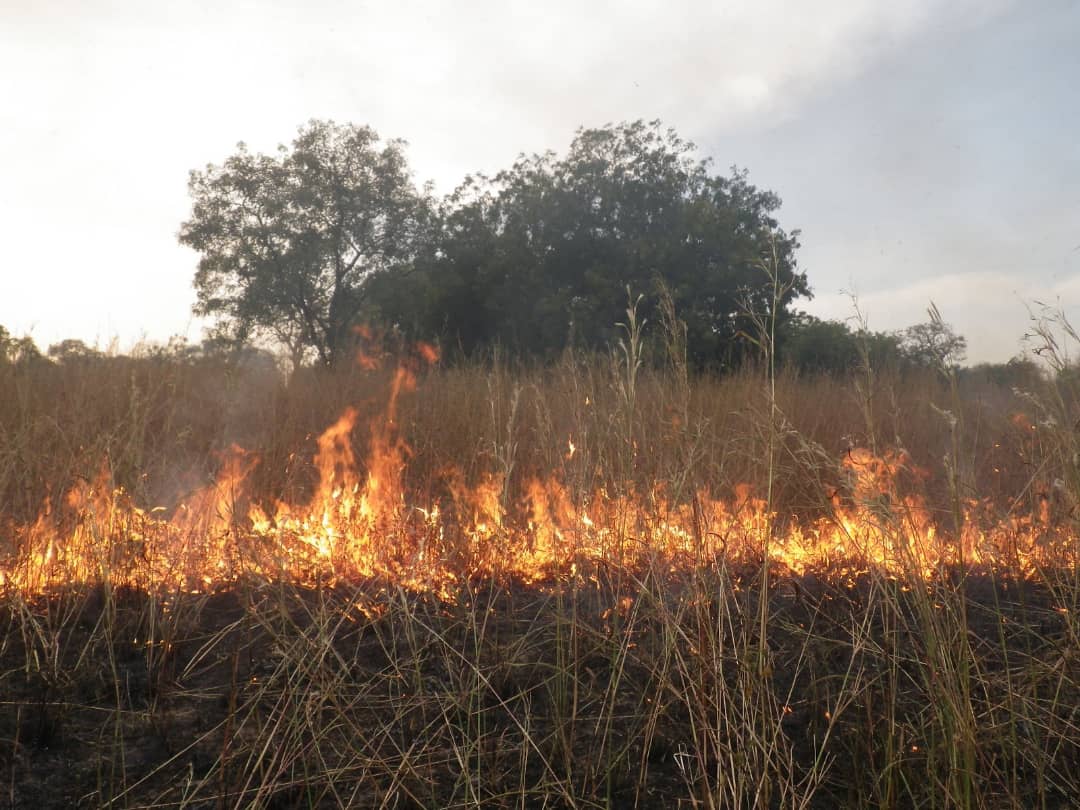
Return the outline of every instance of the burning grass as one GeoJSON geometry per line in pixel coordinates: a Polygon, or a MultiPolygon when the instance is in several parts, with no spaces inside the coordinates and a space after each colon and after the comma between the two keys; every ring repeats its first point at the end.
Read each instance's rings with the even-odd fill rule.
{"type": "Polygon", "coordinates": [[[385,368],[369,354],[363,368],[301,372],[286,383],[271,368],[118,357],[67,368],[0,369],[3,514],[0,761],[12,806],[214,807],[229,806],[1058,807],[1080,794],[1080,628],[1071,401],[1056,389],[1019,393],[971,378],[951,386],[938,377],[873,378],[866,384],[780,374],[773,389],[754,373],[702,380],[568,357],[554,367],[510,370],[498,363],[442,369],[419,361],[385,368]]]}

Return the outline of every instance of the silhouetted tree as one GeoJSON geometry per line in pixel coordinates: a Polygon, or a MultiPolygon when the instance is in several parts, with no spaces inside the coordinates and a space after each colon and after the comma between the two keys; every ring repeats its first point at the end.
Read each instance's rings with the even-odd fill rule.
{"type": "Polygon", "coordinates": [[[900,340],[900,345],[906,359],[913,364],[929,368],[948,369],[958,367],[966,357],[966,338],[956,333],[950,325],[941,321],[939,317],[932,317],[930,321],[913,325],[897,333],[900,340]]]}
{"type": "Polygon", "coordinates": [[[290,147],[280,146],[276,155],[251,154],[243,144],[221,164],[192,172],[189,184],[193,213],[180,229],[179,241],[201,253],[195,280],[198,314],[217,316],[219,336],[241,341],[254,337],[268,338],[287,347],[295,358],[312,351],[323,363],[332,363],[350,343],[351,331],[364,305],[368,281],[379,274],[401,271],[414,261],[431,222],[428,190],[415,188],[400,140],[381,142],[373,129],[314,120],[301,129],[290,147]]]}
{"type": "Polygon", "coordinates": [[[52,360],[63,363],[68,363],[98,359],[103,356],[102,352],[87,345],[84,341],[77,339],[66,339],[54,344],[50,345],[47,351],[47,356],[52,360]]]}
{"type": "Polygon", "coordinates": [[[4,327],[0,325],[0,363],[12,363],[19,364],[43,360],[42,354],[30,336],[26,335],[20,338],[16,338],[4,327]]]}
{"type": "MultiPolygon", "coordinates": [[[[652,292],[658,277],[668,286],[679,318],[687,323],[689,352],[696,365],[715,364],[737,349],[744,307],[766,310],[771,304],[771,283],[764,269],[775,263],[779,280],[792,286],[781,302],[783,320],[790,299],[807,292],[805,277],[796,270],[797,233],[785,234],[773,216],[781,202],[775,194],[754,188],[743,171],[724,177],[712,175],[709,162],[693,158],[693,146],[656,122],[636,122],[578,131],[567,154],[522,156],[511,168],[491,178],[472,177],[446,201],[438,250],[423,269],[424,281],[387,279],[378,296],[388,320],[432,334],[441,334],[468,350],[495,342],[524,353],[550,355],[571,344],[598,348],[612,343],[618,336],[616,323],[623,319],[627,284],[636,292],[652,292]]],[[[641,315],[653,320],[653,301],[645,301],[641,315]]]]}

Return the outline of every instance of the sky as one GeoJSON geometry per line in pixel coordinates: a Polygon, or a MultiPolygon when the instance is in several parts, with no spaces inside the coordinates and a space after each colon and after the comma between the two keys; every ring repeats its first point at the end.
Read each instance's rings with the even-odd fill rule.
{"type": "Polygon", "coordinates": [[[799,259],[815,295],[797,306],[823,318],[851,318],[858,309],[872,330],[894,330],[925,320],[931,301],[968,341],[968,362],[1005,361],[1019,352],[1032,315],[1048,304],[1080,322],[1080,14],[1072,0],[750,1],[745,2],[521,0],[236,2],[108,2],[104,0],[0,0],[0,325],[45,347],[67,337],[126,351],[139,340],[199,339],[203,324],[190,315],[197,254],[179,246],[176,232],[189,213],[188,172],[228,158],[240,140],[256,151],[271,151],[313,117],[370,125],[384,137],[405,138],[416,179],[449,193],[468,172],[497,172],[522,152],[565,151],[578,127],[657,117],[697,145],[719,174],[736,165],[784,200],[779,223],[803,233],[799,259]]]}

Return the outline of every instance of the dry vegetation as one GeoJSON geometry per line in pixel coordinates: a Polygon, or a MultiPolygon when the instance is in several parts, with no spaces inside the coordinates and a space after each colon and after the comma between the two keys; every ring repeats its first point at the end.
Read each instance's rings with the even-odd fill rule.
{"type": "MultiPolygon", "coordinates": [[[[567,357],[553,367],[511,368],[497,361],[428,369],[398,401],[394,430],[405,444],[404,504],[443,504],[447,531],[439,551],[458,576],[428,588],[384,573],[293,580],[237,570],[203,588],[122,586],[107,575],[31,593],[8,577],[0,601],[0,798],[14,807],[916,807],[1069,807],[1080,793],[1080,572],[1076,563],[1077,410],[1056,383],[1025,393],[976,377],[864,375],[854,379],[747,373],[689,379],[680,367],[639,370],[626,350],[612,359],[567,357]],[[604,529],[631,545],[674,504],[695,512],[703,491],[734,503],[753,495],[769,516],[727,553],[700,557],[594,555],[530,575],[488,561],[482,569],[453,545],[475,528],[449,490],[483,486],[495,476],[503,515],[491,542],[520,542],[530,515],[522,495],[531,479],[556,478],[583,514],[599,493],[638,503],[639,517],[604,529]],[[1006,526],[993,548],[927,568],[914,554],[877,567],[852,543],[845,554],[817,557],[796,572],[770,559],[768,550],[796,526],[857,515],[906,549],[920,527],[907,498],[919,498],[945,546],[961,527],[1006,526]],[[889,487],[866,495],[843,462],[853,447],[893,460],[889,487]]],[[[120,357],[66,365],[0,365],[0,570],[15,571],[45,503],[57,525],[103,525],[64,505],[64,493],[106,472],[134,503],[168,516],[189,493],[211,482],[235,443],[255,453],[244,497],[270,511],[275,502],[307,503],[317,487],[316,438],[350,405],[359,413],[351,437],[360,460],[385,411],[393,370],[303,370],[287,380],[265,364],[120,357]]],[[[113,522],[104,540],[123,544],[130,524],[113,522]]]]}

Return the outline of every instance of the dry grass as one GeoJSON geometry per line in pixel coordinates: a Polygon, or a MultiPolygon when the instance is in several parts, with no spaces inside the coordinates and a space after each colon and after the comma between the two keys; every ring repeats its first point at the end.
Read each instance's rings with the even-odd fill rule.
{"type": "MultiPolygon", "coordinates": [[[[0,606],[0,798],[14,807],[877,807],[988,808],[1067,807],[1080,792],[1080,568],[1061,567],[1023,579],[1006,565],[943,570],[929,580],[836,564],[796,578],[765,562],[720,557],[687,567],[595,561],[537,585],[506,578],[462,578],[450,594],[420,593],[389,580],[307,585],[247,578],[207,593],[129,591],[103,581],[46,595],[4,594],[0,606]]],[[[552,367],[518,368],[491,362],[430,370],[401,401],[397,421],[410,450],[406,488],[426,503],[443,496],[448,465],[470,483],[501,471],[510,512],[529,477],[555,475],[577,499],[597,490],[687,502],[702,488],[725,495],[748,483],[784,521],[835,514],[832,495],[844,485],[839,463],[848,447],[904,448],[914,470],[900,485],[924,496],[944,531],[957,521],[956,503],[981,496],[990,521],[1045,511],[1056,529],[1075,539],[1076,415],[1069,393],[1049,385],[1031,396],[975,379],[952,381],[937,373],[852,381],[781,373],[773,380],[752,370],[718,380],[639,368],[625,352],[614,360],[568,356],[552,367]]],[[[212,475],[232,442],[259,452],[254,497],[302,502],[314,486],[314,438],[349,404],[360,410],[357,444],[385,406],[389,372],[305,370],[287,381],[263,365],[116,358],[63,368],[0,366],[0,552],[14,554],[19,529],[79,478],[92,478],[107,457],[114,480],[143,505],[169,507],[212,475]]],[[[891,504],[882,523],[903,532],[902,506],[891,504]]]]}

